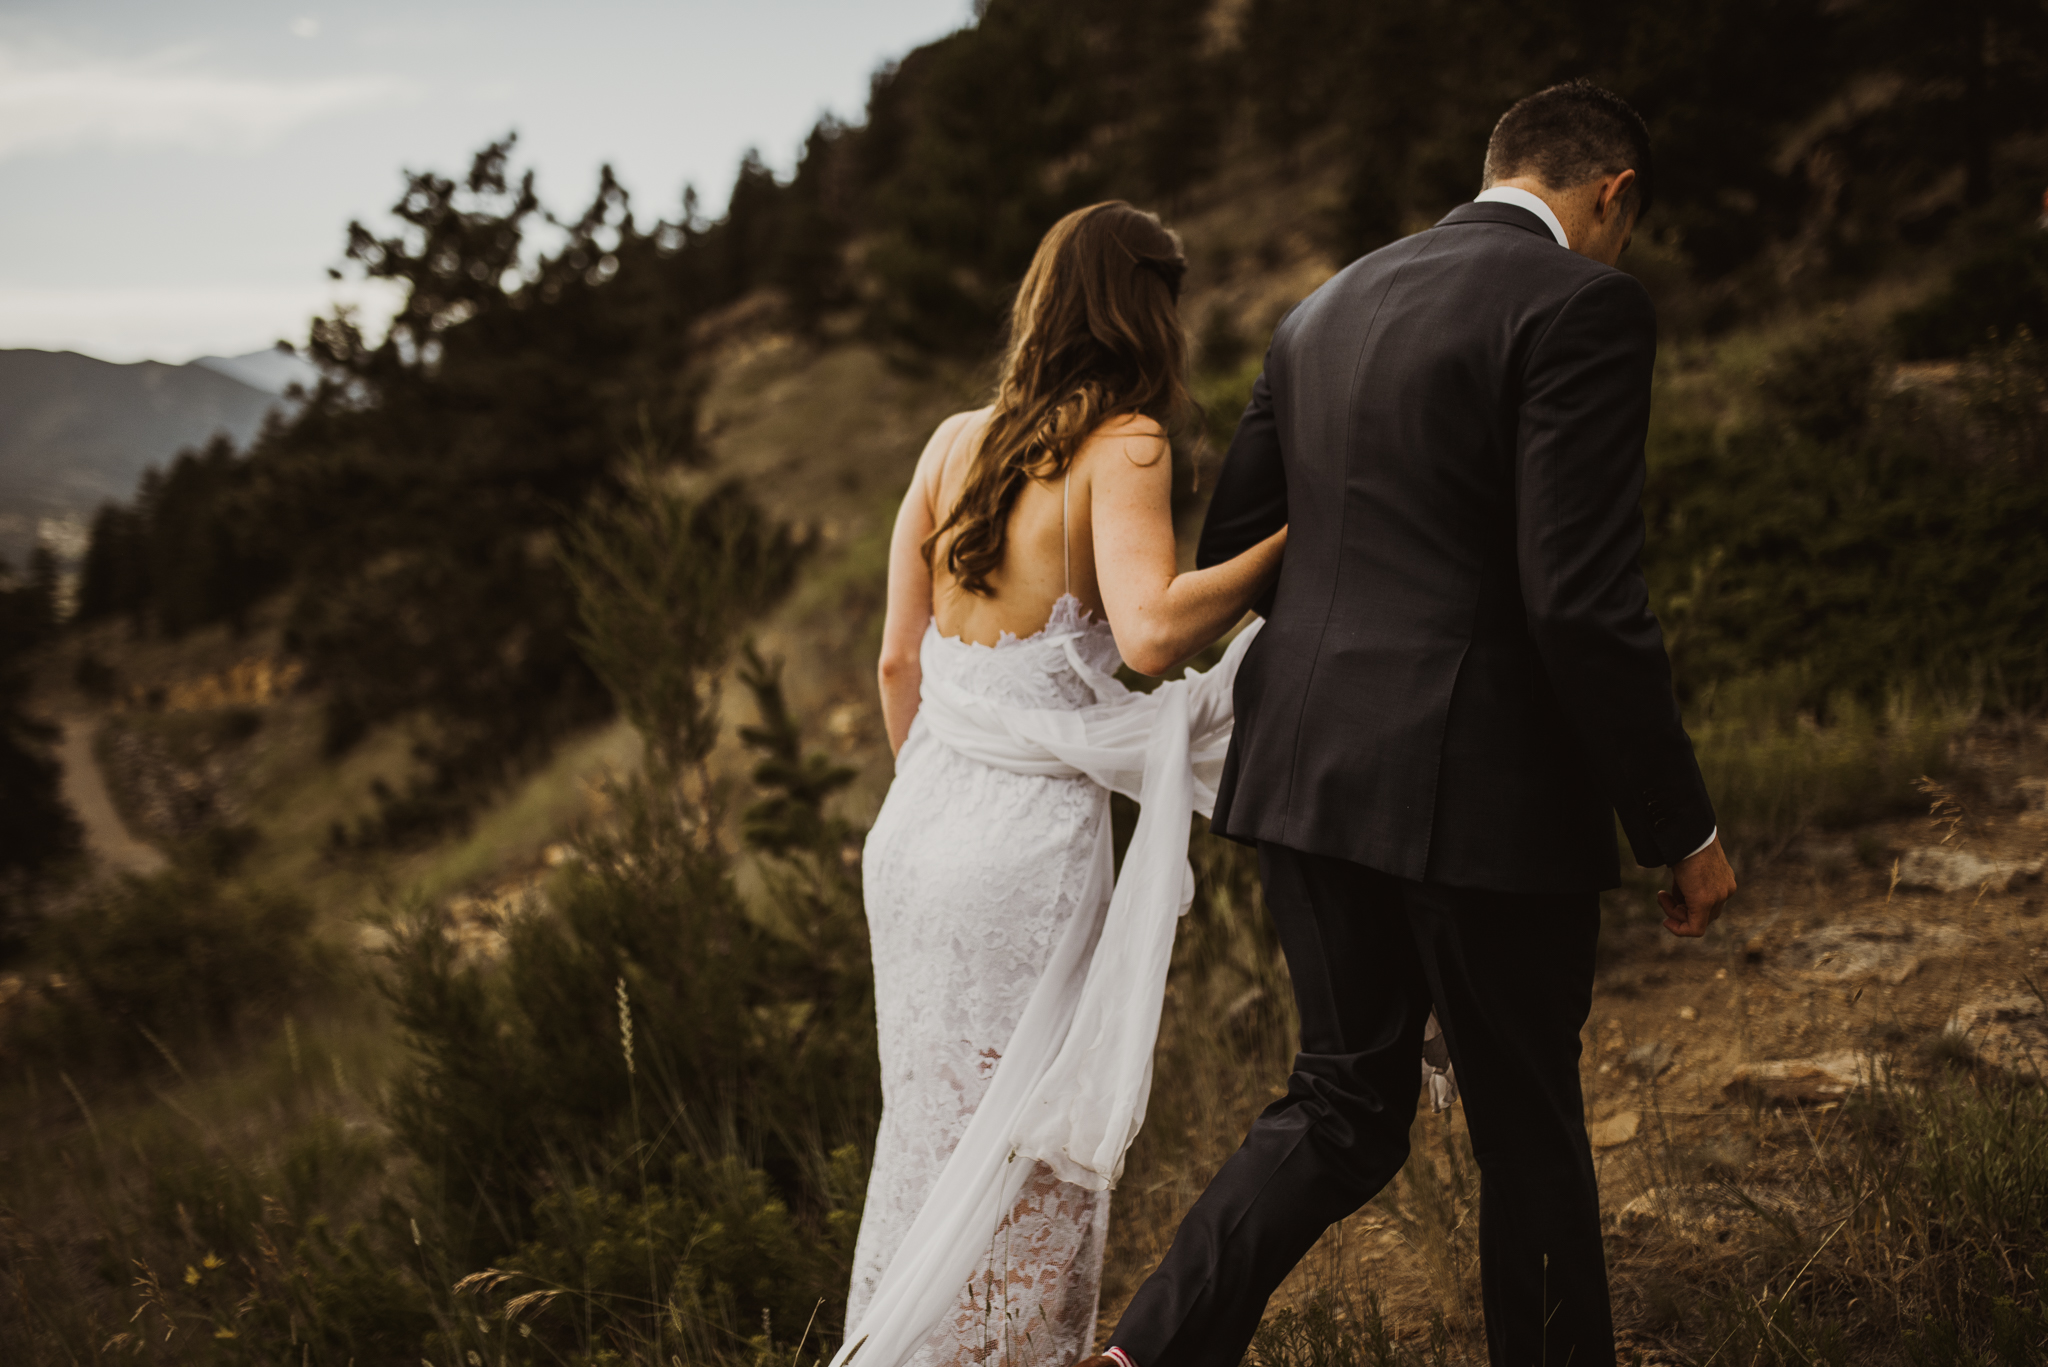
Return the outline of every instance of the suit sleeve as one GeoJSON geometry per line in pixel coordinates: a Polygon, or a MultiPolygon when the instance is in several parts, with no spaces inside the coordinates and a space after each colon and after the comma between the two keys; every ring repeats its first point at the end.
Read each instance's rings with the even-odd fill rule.
{"type": "Polygon", "coordinates": [[[1614,805],[1638,863],[1647,867],[1676,863],[1696,850],[1716,829],[1715,815],[1676,704],[1668,659],[1639,564],[1645,537],[1640,510],[1656,336],[1654,310],[1638,281],[1616,271],[1594,279],[1569,300],[1534,347],[1526,373],[1517,440],[1517,554],[1529,627],[1558,696],[1614,805]]]}
{"type": "MultiPolygon", "coordinates": [[[[1268,375],[1263,371],[1254,382],[1251,398],[1241,418],[1225,458],[1197,545],[1196,567],[1207,568],[1234,558],[1283,528],[1288,523],[1287,488],[1268,375]]],[[[1274,593],[1270,587],[1253,608],[1262,616],[1269,615],[1274,593]]]]}

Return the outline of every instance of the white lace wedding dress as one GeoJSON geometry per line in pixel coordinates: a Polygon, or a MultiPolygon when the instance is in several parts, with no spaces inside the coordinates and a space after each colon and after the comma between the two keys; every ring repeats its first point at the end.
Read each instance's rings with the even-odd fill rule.
{"type": "MultiPolygon", "coordinates": [[[[855,1258],[847,1324],[856,1324],[977,1107],[1055,945],[1083,907],[1093,882],[1097,834],[1108,822],[1109,792],[1090,779],[1009,772],[970,758],[937,740],[920,714],[898,758],[896,778],[866,844],[863,880],[873,951],[885,1105],[855,1258]]],[[[1067,1364],[1091,1352],[1110,1195],[1062,1181],[1041,1162],[1035,1168],[948,1316],[909,1359],[917,1367],[989,1362],[1067,1364]]],[[[1068,660],[1066,644],[1105,676],[1120,664],[1111,631],[1063,596],[1043,632],[988,648],[927,630],[920,653],[924,676],[1000,704],[1035,710],[1074,710],[1097,704],[1096,691],[1068,660]]]]}
{"type": "Polygon", "coordinates": [[[864,890],[874,958],[884,1109],[855,1257],[845,1338],[832,1367],[1066,1367],[1092,1348],[1111,1189],[1144,1116],[1174,929],[1195,891],[1186,859],[1191,813],[1209,814],[1228,747],[1234,675],[1259,627],[1243,630],[1214,668],[1135,694],[1111,677],[1119,662],[1111,631],[1067,593],[1038,634],[983,647],[925,629],[919,713],[898,756],[895,780],[865,846],[864,890]],[[1109,812],[1112,791],[1138,800],[1141,814],[1114,880],[1109,812]]]}

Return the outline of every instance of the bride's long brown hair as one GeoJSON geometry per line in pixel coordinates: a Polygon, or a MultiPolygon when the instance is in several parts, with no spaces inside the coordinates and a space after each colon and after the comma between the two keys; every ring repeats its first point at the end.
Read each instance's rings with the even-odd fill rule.
{"type": "Polygon", "coordinates": [[[960,586],[983,597],[993,592],[989,579],[1004,562],[1010,516],[1027,480],[1063,477],[1086,438],[1111,417],[1145,415],[1173,433],[1193,408],[1186,383],[1187,344],[1176,307],[1186,263],[1179,239],[1155,216],[1119,200],[1075,210],[1051,227],[1040,245],[1012,306],[1009,345],[992,412],[958,502],[922,547],[928,565],[945,537],[944,565],[960,586]]]}

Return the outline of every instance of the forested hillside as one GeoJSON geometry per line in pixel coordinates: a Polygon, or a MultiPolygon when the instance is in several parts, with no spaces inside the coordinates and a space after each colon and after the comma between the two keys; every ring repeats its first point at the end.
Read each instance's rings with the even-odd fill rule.
{"type": "MultiPolygon", "coordinates": [[[[1275,168],[1288,184],[1269,207],[1333,265],[1427,223],[1471,194],[1490,122],[1517,94],[1569,75],[1591,75],[1637,100],[1659,139],[1658,202],[1638,254],[1674,337],[1705,334],[1849,294],[1888,274],[1925,280],[1941,261],[1964,258],[1959,289],[1850,350],[1955,356],[2048,322],[2048,251],[2028,212],[2045,176],[2038,84],[2048,73],[2048,18],[2037,7],[1785,4],[1751,0],[1599,7],[1462,4],[1422,10],[1292,0],[1200,8],[1152,2],[1104,7],[1040,0],[990,4],[978,23],[878,74],[864,124],[819,124],[786,185],[752,159],[741,167],[722,220],[638,212],[608,176],[581,213],[555,219],[507,142],[481,152],[466,176],[414,175],[386,228],[352,225],[346,251],[353,268],[407,292],[387,335],[372,342],[345,316],[317,323],[307,351],[329,377],[297,420],[244,453],[202,452],[180,461],[134,507],[102,514],[82,591],[85,618],[126,613],[169,633],[239,616],[266,594],[293,597],[292,640],[328,687],[331,743],[344,747],[368,725],[423,706],[450,724],[422,788],[393,819],[423,833],[607,704],[571,648],[564,584],[540,542],[588,499],[611,493],[624,444],[644,439],[684,465],[701,457],[695,398],[724,311],[749,298],[812,346],[868,340],[904,366],[977,365],[994,347],[1004,302],[1044,227],[1073,205],[1115,195],[1171,211],[1215,194],[1218,175],[1275,168]]],[[[2040,660],[1973,627],[1961,648],[2021,691],[2048,685],[2040,660]]],[[[1195,240],[1194,311],[1261,267],[1220,243],[1195,240]]],[[[1272,317],[1201,316],[1211,372],[1234,371],[1272,317]]],[[[1917,501],[1924,481],[1963,477],[1954,460],[1931,472],[1886,463],[1880,502],[1917,501]]],[[[1663,574],[1690,575],[1708,544],[1657,542],[1663,574]]],[[[1802,434],[1821,446],[1859,439],[1856,422],[1826,418],[1802,434]]],[[[1673,490],[1667,516],[1712,524],[1715,511],[1677,506],[1695,494],[1673,490]]],[[[1818,600],[1793,607],[1797,635],[1829,610],[1818,600]]],[[[1717,574],[1776,574],[1750,553],[1717,574]]],[[[1916,659],[1956,655],[1933,638],[1910,642],[1916,659]]],[[[1845,386],[1862,359],[1836,358],[1845,386]]],[[[1978,539],[1966,522],[1941,544],[1978,539]]],[[[1748,478],[1783,477],[1776,460],[1748,478]]]]}
{"type": "MultiPolygon", "coordinates": [[[[0,760],[46,837],[0,862],[17,964],[43,984],[0,1013],[0,1054],[38,1136],[7,1160],[0,1256],[19,1302],[0,1343],[32,1360],[437,1362],[802,1361],[835,1345],[876,1102],[858,831],[888,768],[868,693],[887,517],[929,424],[985,389],[1008,297],[1044,229],[1075,205],[1116,196],[1159,210],[1187,239],[1185,307],[1210,434],[1181,502],[1196,513],[1278,314],[1350,258],[1424,227],[1473,193],[1490,124],[1514,98],[1561,78],[1591,76],[1634,100],[1657,137],[1656,203],[1629,256],[1663,319],[1644,561],[1726,832],[1756,868],[1943,801],[1960,829],[2008,799],[1955,777],[1973,718],[2020,731],[2048,700],[2048,235],[2035,226],[2048,163],[2048,9],[2014,0],[1962,5],[1820,0],[1405,4],[1326,0],[987,0],[972,25],[878,72],[861,122],[818,124],[786,181],[749,157],[721,215],[633,203],[607,172],[583,209],[550,208],[510,133],[457,172],[409,171],[392,210],[347,227],[344,269],[397,284],[405,303],[383,334],[346,314],[314,321],[304,349],[323,377],[288,422],[190,451],[95,519],[74,623],[55,625],[47,577],[9,587],[19,623],[0,647],[0,760]],[[154,878],[99,883],[81,875],[25,680],[32,664],[50,693],[209,780],[218,802],[157,830],[173,866],[154,878]],[[218,680],[245,647],[285,684],[176,708],[161,677],[187,647],[218,680]],[[485,915],[479,848],[533,812],[519,906],[485,915]],[[190,1130],[151,1098],[174,1083],[218,1108],[190,1130]]],[[[1289,1013],[1244,860],[1198,841],[1203,891],[1178,953],[1155,1119],[1138,1151],[1109,1293],[1121,1295],[1275,1062],[1284,1071],[1289,1013]]],[[[1907,1286],[1862,1266],[1772,1292],[1785,1260],[1716,1264],[1714,1328],[1788,1364],[1852,1342],[1888,1363],[1927,1314],[2007,1315],[2016,1343],[2048,1340],[2040,1245],[2019,1201],[1966,1244],[1992,1261],[1907,1286]]],[[[1443,1188],[1404,1187],[1399,1227],[1455,1290],[1463,1179],[1448,1137],[1443,1188]]],[[[1266,1364],[1422,1360],[1361,1347],[1366,1318],[1284,1320],[1259,1350],[1266,1364]]],[[[1707,1328],[1636,1288],[1626,1322],[1705,1361],[1707,1328]]],[[[1853,857],[1890,906],[1901,825],[1853,857]]],[[[1438,1314],[1437,1362],[1473,1327],[1449,1290],[1438,1314]]],[[[1635,887],[1615,900],[1617,956],[1639,943],[1635,887]]],[[[1985,1129],[2033,1123],[2018,1103],[1967,1113],[1985,1129]]],[[[1991,1361],[1990,1339],[1965,1333],[1941,1362],[1991,1361]]],[[[1866,1133],[1905,1133],[1926,1115],[1885,1111],[1866,1133]]],[[[2048,1200],[2035,1167],[2008,1190],[2048,1200]]]]}

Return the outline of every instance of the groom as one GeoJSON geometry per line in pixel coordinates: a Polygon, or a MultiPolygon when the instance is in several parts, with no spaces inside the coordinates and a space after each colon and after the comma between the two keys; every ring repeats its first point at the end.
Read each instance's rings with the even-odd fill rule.
{"type": "Polygon", "coordinates": [[[1487,1333],[1494,1367],[1607,1367],[1615,1361],[1597,1196],[1579,1083],[1580,1031],[1589,1012],[1601,889],[1617,885],[1614,814],[1643,866],[1671,865],[1672,889],[1657,894],[1673,934],[1701,936],[1734,890],[1637,561],[1656,320],[1642,285],[1615,267],[1653,190],[1649,134],[1635,110],[1606,90],[1578,81],[1527,97],[1502,116],[1487,147],[1483,193],[1434,226],[1353,262],[1281,322],[1222,471],[1197,563],[1214,565],[1288,524],[1286,563],[1237,680],[1235,729],[1213,827],[1258,848],[1265,893],[1297,992],[1302,1038],[1286,1096],[1269,1107],[1188,1214],[1165,1260],[1130,1303],[1103,1358],[1141,1367],[1235,1367],[1272,1292],[1323,1231],[1379,1192],[1407,1159],[1425,1021],[1434,1005],[1450,1050],[1482,1176],[1479,1244],[1487,1333]]]}

